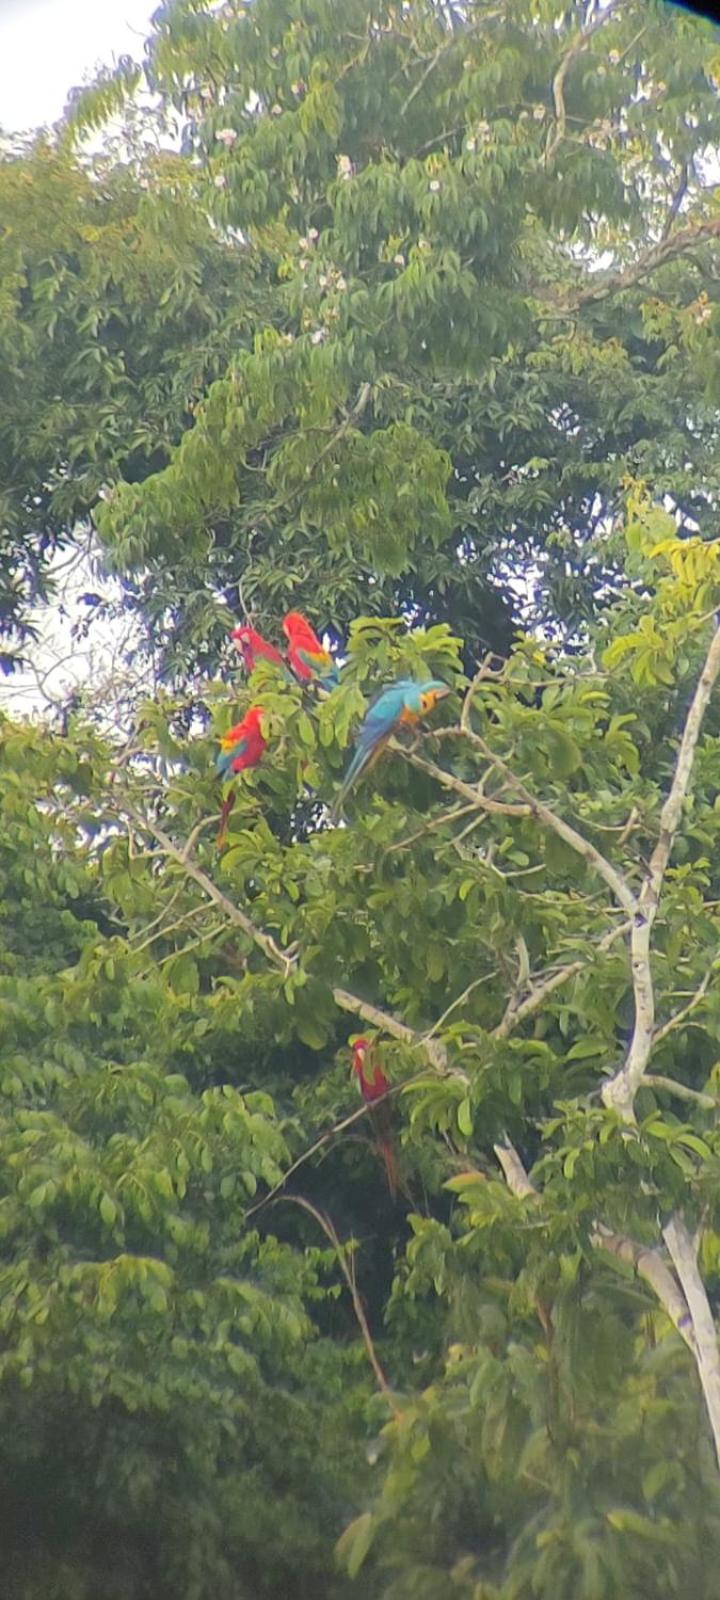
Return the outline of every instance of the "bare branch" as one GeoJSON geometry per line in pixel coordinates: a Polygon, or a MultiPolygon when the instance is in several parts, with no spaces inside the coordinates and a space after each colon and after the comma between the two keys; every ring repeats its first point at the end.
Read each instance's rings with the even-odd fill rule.
{"type": "Polygon", "coordinates": [[[661,266],[694,248],[720,236],[720,217],[714,217],[675,230],[642,253],[635,262],[621,270],[594,274],[594,281],[582,290],[570,291],[555,302],[558,314],[572,313],[585,305],[624,291],[645,279],[661,266]]]}
{"type": "Polygon", "coordinates": [[[335,1252],[336,1258],[350,1295],[356,1320],[360,1329],[367,1355],[379,1389],[396,1417],[400,1415],[389,1384],[377,1354],[355,1279],[354,1272],[348,1265],[346,1254],[348,1246],[342,1244],[329,1216],[303,1197],[292,1195],[285,1195],[272,1202],[276,1204],[284,1202],[295,1204],[312,1216],[329,1240],[335,1252]]]}
{"type": "Polygon", "coordinates": [[[635,1019],[631,1044],[623,1066],[603,1085],[602,1096],[604,1104],[615,1109],[627,1120],[632,1120],[634,1098],[647,1067],[653,1045],[657,1040],[654,998],[650,959],[652,930],[657,914],[664,879],[691,779],[695,754],[704,718],[720,669],[720,628],[715,627],[706,658],[686,719],[671,786],[661,811],[659,835],[651,857],[646,878],[638,897],[631,932],[631,963],[635,1004],[635,1019]]]}
{"type": "Polygon", "coordinates": [[[596,1249],[605,1250],[633,1267],[637,1274],[649,1284],[666,1313],[696,1359],[697,1355],[696,1343],[688,1304],[672,1272],[658,1252],[643,1245],[606,1227],[601,1223],[596,1223],[590,1241],[596,1249]]]}
{"type": "Polygon", "coordinates": [[[705,1092],[695,1090],[684,1084],[666,1076],[646,1073],[643,1079],[643,1084],[671,1094],[679,1099],[688,1101],[698,1105],[704,1109],[717,1110],[720,1105],[720,1098],[705,1092]]]}
{"type": "MultiPolygon", "coordinates": [[[[632,1266],[638,1275],[649,1284],[666,1313],[690,1350],[697,1363],[698,1345],[688,1302],[671,1270],[658,1252],[611,1229],[600,1223],[595,1223],[590,1238],[591,1243],[595,1249],[604,1250],[632,1266]]],[[[494,1145],[495,1155],[502,1169],[509,1189],[519,1198],[542,1198],[531,1181],[517,1152],[509,1141],[494,1145]]]]}
{"type": "Polygon", "coordinates": [[[692,1323],[695,1345],[694,1355],[713,1437],[717,1459],[720,1467],[720,1355],[716,1330],[705,1288],[698,1266],[696,1246],[683,1219],[676,1215],[664,1228],[663,1235],[686,1299],[692,1323]]]}
{"type": "MultiPolygon", "coordinates": [[[[125,808],[137,823],[157,840],[163,854],[175,862],[212,902],[220,908],[229,922],[241,929],[263,953],[268,961],[287,976],[299,966],[296,946],[280,947],[272,936],[256,926],[252,919],[222,892],[208,875],[188,857],[188,847],[179,848],[158,824],[136,812],[126,804],[125,808]]],[[[390,1013],[338,986],[330,990],[338,1008],[358,1016],[364,1021],[398,1039],[422,1050],[433,1070],[443,1073],[447,1070],[447,1052],[440,1041],[424,1038],[390,1013]]]]}
{"type": "Polygon", "coordinates": [[[549,142],[545,154],[545,167],[550,166],[559,147],[565,137],[567,118],[564,96],[564,87],[569,70],[590,39],[600,26],[605,25],[617,10],[621,0],[616,0],[597,13],[591,22],[575,36],[564,53],[553,79],[552,88],[556,127],[552,138],[549,142]]]}
{"type": "MultiPolygon", "coordinates": [[[[460,729],[461,734],[479,749],[488,763],[503,775],[507,782],[524,803],[524,814],[530,814],[570,845],[605,882],[620,905],[629,917],[634,917],[637,909],[636,898],[625,877],[579,832],[533,795],[513,772],[510,766],[489,747],[484,738],[466,726],[460,729]]],[[[457,728],[439,731],[450,734],[457,733],[457,728]]]]}
{"type": "Polygon", "coordinates": [[[653,1041],[653,1047],[657,1044],[671,1032],[678,1028],[697,1007],[701,1002],[706,993],[713,975],[713,968],[710,968],[696,991],[685,1006],[666,1022],[655,1029],[653,1041]]]}
{"type": "Polygon", "coordinates": [[[493,1145],[493,1149],[510,1191],[519,1198],[540,1198],[539,1192],[530,1180],[519,1155],[510,1141],[506,1140],[493,1145]]]}
{"type": "Polygon", "coordinates": [[[578,959],[550,973],[539,981],[531,976],[526,983],[511,996],[501,1021],[493,1031],[493,1037],[506,1038],[523,1020],[541,1007],[549,995],[579,973],[587,969],[591,960],[611,947],[614,942],[628,931],[631,923],[623,922],[611,930],[600,940],[591,957],[578,959]]]}
{"type": "Polygon", "coordinates": [[[442,786],[459,794],[472,803],[478,810],[493,814],[522,817],[532,814],[532,807],[527,804],[517,804],[501,802],[485,795],[478,787],[463,781],[433,762],[404,747],[392,739],[389,747],[401,752],[409,764],[435,778],[442,786]]]}

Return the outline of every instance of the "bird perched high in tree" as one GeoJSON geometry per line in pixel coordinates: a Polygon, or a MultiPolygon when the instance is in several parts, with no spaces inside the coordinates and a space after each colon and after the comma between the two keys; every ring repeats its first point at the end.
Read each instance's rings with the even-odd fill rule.
{"type": "Polygon", "coordinates": [[[285,664],[281,652],[258,632],[248,624],[243,624],[234,629],[230,637],[242,660],[248,674],[252,673],[259,659],[263,659],[275,664],[285,670],[285,664]]]}
{"type": "Polygon", "coordinates": [[[448,686],[438,679],[416,682],[412,680],[400,680],[382,689],[370,705],[360,728],[354,754],[348,767],[333,808],[336,817],[345,798],[361,774],[375,762],[393,734],[406,726],[415,727],[434,707],[439,701],[451,692],[448,686]]]}
{"type": "Polygon", "coordinates": [[[374,1058],[369,1041],[361,1037],[352,1044],[352,1070],[356,1077],[359,1091],[370,1112],[370,1117],[378,1148],[384,1161],[390,1195],[395,1200],[397,1192],[397,1172],[392,1131],[392,1116],[390,1102],[386,1099],[390,1086],[389,1081],[378,1062],[374,1058]]]}
{"type": "MultiPolygon", "coordinates": [[[[262,708],[254,706],[249,709],[244,718],[220,738],[221,748],[216,761],[217,770],[221,778],[226,780],[258,765],[267,747],[261,724],[263,713],[262,708]]],[[[235,793],[233,789],[223,802],[219,832],[217,838],[218,847],[222,848],[226,836],[228,819],[235,800],[235,793]]]]}
{"type": "Polygon", "coordinates": [[[288,660],[296,677],[302,685],[315,681],[328,688],[334,688],[339,682],[339,670],[332,656],[325,648],[307,619],[299,612],[291,611],[284,618],[282,627],[288,642],[288,660]]]}

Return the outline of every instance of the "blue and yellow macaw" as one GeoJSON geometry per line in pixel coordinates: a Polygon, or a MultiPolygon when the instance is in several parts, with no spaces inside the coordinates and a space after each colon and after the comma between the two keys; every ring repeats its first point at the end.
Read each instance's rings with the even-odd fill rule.
{"type": "Polygon", "coordinates": [[[354,754],[348,767],[333,808],[333,815],[336,816],[346,797],[360,775],[370,767],[382,752],[392,735],[404,726],[416,726],[434,707],[439,701],[451,692],[449,687],[440,680],[428,680],[421,682],[410,680],[400,680],[383,688],[369,706],[359,731],[354,754]]]}

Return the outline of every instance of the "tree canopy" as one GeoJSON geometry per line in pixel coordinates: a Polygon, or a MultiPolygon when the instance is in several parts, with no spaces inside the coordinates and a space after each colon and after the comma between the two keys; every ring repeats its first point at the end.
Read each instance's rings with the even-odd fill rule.
{"type": "Polygon", "coordinates": [[[156,12],[141,71],[127,65],[80,95],[56,135],[5,157],[0,334],[13,381],[0,402],[8,552],[1,571],[7,654],[32,647],[24,636],[53,550],[95,535],[141,629],[160,689],[109,731],[78,704],[53,724],[0,720],[0,1320],[0,1474],[8,1513],[8,1600],[250,1600],[368,1595],[377,1600],[714,1600],[720,1545],[719,933],[720,551],[716,485],[718,34],[684,12],[623,0],[598,11],[517,0],[481,5],[181,0],[156,12]],[[413,736],[400,735],[333,821],[330,809],[365,707],[383,683],[440,678],[452,692],[413,736]],[[283,612],[298,604],[339,651],[340,686],[303,688],[264,661],[247,678],[224,650],[228,627],[247,613],[277,644],[283,612]],[[261,707],[267,753],[237,784],[225,850],[217,849],[216,740],[253,705],[261,707]],[[400,1194],[389,1194],[370,1118],[350,1078],[350,1043],[363,1033],[389,1080],[400,1194]],[[89,156],[82,139],[121,108],[126,131],[89,156]]]}

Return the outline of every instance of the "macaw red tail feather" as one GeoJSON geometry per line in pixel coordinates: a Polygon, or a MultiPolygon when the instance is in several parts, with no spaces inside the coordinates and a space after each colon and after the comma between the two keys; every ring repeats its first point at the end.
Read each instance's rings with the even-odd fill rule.
{"type": "Polygon", "coordinates": [[[378,1142],[385,1166],[389,1191],[393,1202],[397,1197],[397,1170],[393,1145],[389,1139],[382,1139],[378,1142]]]}
{"type": "Polygon", "coordinates": [[[220,827],[217,836],[217,845],[218,849],[223,849],[226,840],[228,820],[235,802],[235,792],[231,791],[224,801],[222,807],[220,821],[220,827]]]}

